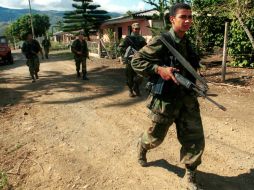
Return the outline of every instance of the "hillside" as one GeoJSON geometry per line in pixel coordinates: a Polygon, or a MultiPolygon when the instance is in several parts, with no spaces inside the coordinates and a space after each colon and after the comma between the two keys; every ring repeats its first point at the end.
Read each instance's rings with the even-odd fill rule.
{"type": "MultiPolygon", "coordinates": [[[[29,9],[11,9],[3,7],[0,7],[0,35],[3,34],[4,28],[5,26],[6,28],[6,23],[12,22],[19,18],[21,16],[25,14],[29,14],[29,9]]],[[[65,11],[57,11],[53,10],[45,11],[36,10],[32,10],[32,13],[37,14],[45,14],[49,16],[51,25],[54,25],[57,21],[62,20],[62,19],[64,12],[65,11]]],[[[120,13],[112,12],[109,13],[109,14],[112,18],[117,17],[122,15],[120,13]]]]}

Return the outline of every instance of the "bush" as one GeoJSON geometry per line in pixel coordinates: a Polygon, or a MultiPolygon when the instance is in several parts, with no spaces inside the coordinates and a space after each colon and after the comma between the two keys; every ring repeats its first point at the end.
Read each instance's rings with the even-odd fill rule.
{"type": "MultiPolygon", "coordinates": [[[[237,20],[233,20],[231,24],[230,29],[228,47],[229,45],[229,51],[228,49],[229,55],[234,59],[231,63],[232,66],[245,67],[254,67],[254,52],[250,41],[245,32],[240,25],[237,20]]],[[[254,19],[249,19],[245,24],[250,30],[253,34],[254,32],[254,19]]]]}
{"type": "Polygon", "coordinates": [[[72,44],[66,44],[59,42],[53,42],[55,41],[51,42],[51,50],[64,50],[70,48],[70,45],[72,44]]]}

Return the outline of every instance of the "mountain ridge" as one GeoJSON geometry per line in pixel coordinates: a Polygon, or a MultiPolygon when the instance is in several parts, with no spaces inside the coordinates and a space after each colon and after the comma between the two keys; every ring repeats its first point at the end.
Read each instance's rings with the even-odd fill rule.
{"type": "MultiPolygon", "coordinates": [[[[4,33],[5,28],[12,22],[16,21],[18,18],[26,14],[29,14],[29,9],[16,9],[8,8],[0,6],[0,35],[3,35],[4,33]]],[[[49,16],[50,20],[51,26],[56,24],[59,21],[63,20],[63,16],[66,11],[47,10],[45,11],[38,10],[32,9],[32,13],[35,14],[44,14],[48,16],[49,16]]],[[[109,12],[108,14],[113,18],[123,15],[123,14],[115,12],[109,12]]]]}
{"type": "MultiPolygon", "coordinates": [[[[0,6],[0,22],[10,22],[14,21],[20,17],[21,16],[25,14],[29,14],[29,9],[13,9],[0,6]]],[[[59,19],[63,19],[62,18],[65,12],[67,12],[68,11],[64,11],[48,10],[44,11],[32,9],[32,13],[35,14],[45,14],[49,16],[50,17],[50,21],[52,21],[53,22],[50,24],[55,24],[55,20],[59,19]]],[[[109,15],[113,18],[123,15],[121,13],[113,12],[108,12],[109,15]]]]}

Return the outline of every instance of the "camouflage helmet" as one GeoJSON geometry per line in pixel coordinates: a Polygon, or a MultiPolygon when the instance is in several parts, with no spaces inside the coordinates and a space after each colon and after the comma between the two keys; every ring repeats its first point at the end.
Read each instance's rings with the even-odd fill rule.
{"type": "Polygon", "coordinates": [[[138,23],[134,23],[131,25],[133,29],[140,28],[140,24],[138,23]]]}

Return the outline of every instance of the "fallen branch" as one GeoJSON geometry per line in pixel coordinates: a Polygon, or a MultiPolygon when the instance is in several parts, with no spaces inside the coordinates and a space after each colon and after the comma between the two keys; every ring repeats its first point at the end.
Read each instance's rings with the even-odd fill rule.
{"type": "Polygon", "coordinates": [[[28,154],[27,152],[25,156],[23,159],[20,163],[18,167],[17,172],[7,172],[7,174],[18,175],[20,175],[20,170],[22,165],[27,158],[28,154]]]}
{"type": "Polygon", "coordinates": [[[6,173],[9,174],[16,175],[20,175],[20,173],[21,167],[24,162],[26,159],[30,160],[40,166],[41,169],[44,175],[44,169],[42,165],[36,161],[30,158],[28,158],[29,153],[26,153],[25,157],[23,159],[20,163],[16,172],[11,172],[10,170],[6,173]]]}
{"type": "Polygon", "coordinates": [[[44,175],[44,169],[42,165],[38,162],[30,158],[27,158],[30,160],[39,165],[43,172],[44,175]]]}

